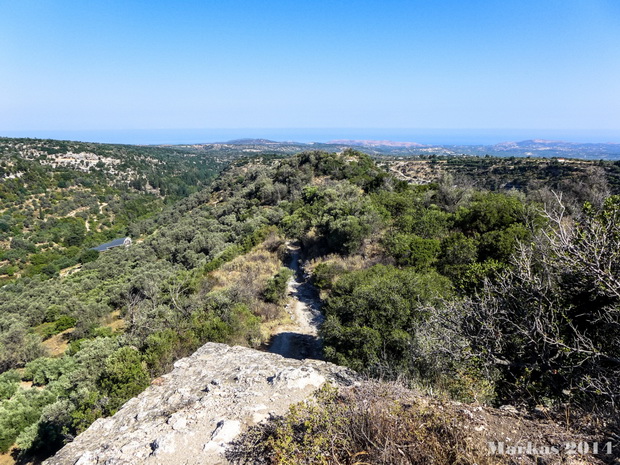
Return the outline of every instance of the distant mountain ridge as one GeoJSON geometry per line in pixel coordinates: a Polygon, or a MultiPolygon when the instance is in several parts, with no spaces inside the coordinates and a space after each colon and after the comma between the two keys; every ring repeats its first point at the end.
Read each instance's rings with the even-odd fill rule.
{"type": "Polygon", "coordinates": [[[494,147],[508,147],[531,148],[546,148],[569,147],[580,147],[584,146],[589,147],[599,147],[601,148],[614,147],[620,148],[620,144],[614,143],[580,143],[555,140],[533,139],[531,140],[527,140],[515,142],[513,141],[495,144],[494,147]]]}
{"type": "Polygon", "coordinates": [[[349,145],[353,146],[388,147],[426,147],[426,145],[415,142],[402,142],[386,140],[348,140],[344,139],[342,140],[333,140],[326,143],[328,144],[349,145]]]}
{"type": "Polygon", "coordinates": [[[483,156],[488,155],[495,156],[561,158],[620,160],[620,143],[583,143],[554,140],[535,139],[502,142],[492,145],[475,145],[425,144],[411,141],[337,139],[326,142],[314,142],[308,143],[247,138],[232,140],[224,143],[210,144],[197,144],[191,147],[209,152],[214,150],[219,151],[226,149],[247,152],[275,152],[283,154],[292,154],[307,150],[311,147],[317,150],[337,152],[349,147],[357,148],[366,152],[371,155],[382,156],[427,156],[431,155],[446,156],[483,156]]]}
{"type": "Polygon", "coordinates": [[[248,145],[273,144],[277,144],[282,143],[276,141],[265,139],[243,138],[239,139],[229,140],[223,144],[238,145],[248,145]]]}

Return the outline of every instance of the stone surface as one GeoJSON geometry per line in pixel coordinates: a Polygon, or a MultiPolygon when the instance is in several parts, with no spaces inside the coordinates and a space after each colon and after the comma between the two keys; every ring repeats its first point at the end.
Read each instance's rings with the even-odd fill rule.
{"type": "Polygon", "coordinates": [[[291,404],[307,398],[327,380],[335,385],[349,385],[355,383],[355,374],[345,368],[317,360],[297,360],[241,347],[232,347],[222,344],[208,343],[192,355],[175,363],[173,371],[155,380],[150,387],[137,397],[129,401],[112,417],[98,420],[73,441],[44,463],[48,465],[154,464],[169,465],[226,464],[223,453],[227,444],[248,427],[272,414],[284,414],[291,404]]]}

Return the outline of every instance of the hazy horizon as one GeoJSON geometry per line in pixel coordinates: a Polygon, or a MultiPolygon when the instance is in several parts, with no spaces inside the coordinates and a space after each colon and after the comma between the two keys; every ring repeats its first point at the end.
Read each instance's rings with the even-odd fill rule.
{"type": "Polygon", "coordinates": [[[553,140],[577,143],[620,143],[620,133],[611,131],[512,129],[486,129],[358,128],[212,128],[210,129],[149,129],[127,130],[17,130],[0,132],[0,137],[18,137],[23,138],[69,140],[100,143],[150,145],[176,145],[224,142],[244,138],[273,140],[278,142],[323,143],[333,140],[386,140],[400,142],[415,142],[427,145],[491,145],[504,142],[537,139],[553,140]]]}

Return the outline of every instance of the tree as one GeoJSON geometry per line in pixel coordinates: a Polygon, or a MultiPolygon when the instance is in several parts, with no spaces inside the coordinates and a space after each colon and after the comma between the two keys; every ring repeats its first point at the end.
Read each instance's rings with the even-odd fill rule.
{"type": "Polygon", "coordinates": [[[264,297],[266,301],[274,303],[280,303],[285,298],[289,280],[293,274],[292,270],[282,267],[274,277],[269,280],[264,292],[264,297]]]}
{"type": "Polygon", "coordinates": [[[87,249],[80,254],[79,259],[80,263],[85,264],[85,263],[89,263],[94,261],[99,257],[99,253],[97,250],[91,249],[87,249]]]}
{"type": "Polygon", "coordinates": [[[549,399],[575,401],[586,407],[605,402],[613,405],[620,401],[620,393],[617,389],[620,381],[620,197],[609,197],[599,210],[587,204],[582,215],[577,219],[565,217],[565,210],[558,195],[559,206],[544,209],[549,225],[532,244],[521,245],[513,259],[515,265],[506,270],[495,280],[489,281],[475,298],[465,302],[468,318],[462,321],[462,330],[468,339],[473,353],[501,372],[499,392],[504,399],[519,398],[534,403],[549,399]]]}
{"type": "Polygon", "coordinates": [[[98,383],[103,393],[108,397],[109,401],[107,409],[110,413],[114,413],[126,401],[143,391],[150,384],[150,378],[142,360],[141,356],[137,349],[129,346],[125,346],[120,348],[109,357],[106,361],[104,370],[99,379],[98,383]]]}
{"type": "Polygon", "coordinates": [[[393,234],[385,240],[386,251],[397,260],[395,261],[400,265],[413,267],[415,270],[420,271],[428,270],[436,260],[440,250],[440,244],[439,240],[433,239],[425,239],[414,234],[393,234]]]}
{"type": "Polygon", "coordinates": [[[450,281],[436,273],[420,274],[411,269],[400,270],[392,267],[377,265],[367,270],[353,272],[343,275],[335,284],[325,306],[326,321],[321,330],[324,343],[326,357],[334,362],[346,365],[359,370],[369,372],[386,369],[393,374],[410,370],[407,349],[411,342],[417,325],[427,317],[427,306],[437,302],[451,293],[450,281]]]}
{"type": "Polygon", "coordinates": [[[501,193],[490,193],[477,193],[474,197],[472,201],[467,207],[463,207],[457,211],[457,223],[464,231],[472,233],[476,232],[482,234],[491,231],[504,229],[516,223],[525,221],[526,215],[525,207],[521,200],[515,195],[509,195],[501,193]]]}

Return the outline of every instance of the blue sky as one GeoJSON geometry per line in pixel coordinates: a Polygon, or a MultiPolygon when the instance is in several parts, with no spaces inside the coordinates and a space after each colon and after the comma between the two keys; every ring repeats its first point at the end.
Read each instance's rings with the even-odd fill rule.
{"type": "Polygon", "coordinates": [[[37,130],[88,131],[224,128],[368,128],[526,129],[544,137],[544,130],[599,134],[602,139],[620,142],[620,2],[615,0],[381,1],[316,0],[310,1],[124,1],[0,0],[0,135],[18,132],[35,135],[37,130]]]}

